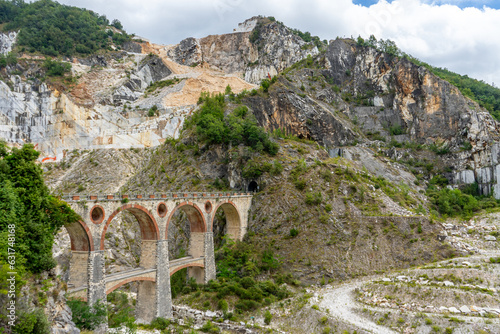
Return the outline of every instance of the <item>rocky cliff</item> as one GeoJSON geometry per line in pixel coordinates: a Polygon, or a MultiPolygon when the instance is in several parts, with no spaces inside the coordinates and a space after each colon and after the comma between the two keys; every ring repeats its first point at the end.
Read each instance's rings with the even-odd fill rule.
{"type": "MultiPolygon", "coordinates": [[[[333,39],[328,46],[307,42],[281,23],[268,18],[254,17],[242,23],[233,33],[196,39],[188,38],[176,45],[162,46],[144,42],[131,42],[121,52],[72,60],[73,84],[60,85],[36,79],[44,74],[39,60],[26,58],[17,64],[4,69],[0,89],[0,136],[11,143],[34,142],[42,152],[44,161],[60,161],[69,151],[77,149],[148,147],[158,146],[168,137],[177,137],[185,117],[193,111],[201,91],[223,92],[228,84],[235,93],[252,89],[261,79],[280,74],[267,95],[252,95],[245,98],[246,104],[252,109],[260,124],[271,131],[279,128],[291,134],[315,140],[330,150],[360,142],[370,145],[375,135],[390,140],[431,145],[449,153],[437,158],[452,170],[446,176],[456,184],[478,183],[483,193],[500,192],[497,179],[499,129],[492,117],[476,103],[465,97],[452,85],[406,59],[390,55],[345,39],[333,39]]],[[[2,35],[3,49],[11,48],[16,36],[15,32],[2,35]]],[[[394,150],[395,157],[408,153],[394,150]]]]}

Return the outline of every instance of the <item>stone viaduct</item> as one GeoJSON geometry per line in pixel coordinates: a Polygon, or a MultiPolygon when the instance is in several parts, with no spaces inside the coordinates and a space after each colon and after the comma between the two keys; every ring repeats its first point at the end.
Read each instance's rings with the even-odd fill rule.
{"type": "Polygon", "coordinates": [[[72,255],[70,267],[69,293],[73,296],[82,298],[92,304],[100,300],[105,301],[107,294],[129,282],[139,281],[136,309],[137,322],[148,323],[157,317],[172,318],[172,305],[170,285],[170,276],[180,269],[187,268],[189,277],[194,277],[198,283],[206,283],[216,276],[212,227],[215,214],[220,207],[224,211],[226,218],[226,233],[234,240],[241,240],[247,231],[248,215],[252,198],[251,193],[177,193],[142,195],[68,196],[63,198],[82,219],[66,227],[70,237],[72,255]],[[105,274],[104,242],[108,227],[115,216],[122,211],[127,211],[134,215],[139,224],[141,233],[141,255],[139,268],[109,275],[105,274]],[[190,243],[187,257],[170,261],[168,251],[168,224],[177,210],[184,211],[190,224],[190,243]]]}

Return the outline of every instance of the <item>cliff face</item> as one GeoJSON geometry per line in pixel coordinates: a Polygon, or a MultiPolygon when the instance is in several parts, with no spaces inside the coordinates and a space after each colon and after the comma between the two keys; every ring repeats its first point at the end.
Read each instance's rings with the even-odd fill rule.
{"type": "MultiPolygon", "coordinates": [[[[130,43],[124,51],[72,60],[74,84],[67,86],[42,82],[38,78],[43,72],[39,61],[27,59],[3,70],[0,82],[0,136],[11,143],[20,144],[30,142],[37,144],[45,161],[61,160],[72,149],[150,147],[158,146],[168,137],[177,137],[185,119],[195,108],[200,91],[223,92],[228,84],[235,93],[256,88],[254,84],[269,76],[283,73],[267,94],[247,96],[244,101],[253,111],[260,124],[270,131],[280,128],[291,134],[315,140],[329,149],[361,142],[370,145],[369,134],[377,134],[385,138],[434,145],[451,152],[440,159],[453,170],[448,177],[456,183],[479,183],[484,194],[494,189],[500,195],[500,187],[497,182],[500,147],[495,143],[500,139],[499,124],[476,103],[465,97],[452,85],[438,78],[425,68],[417,66],[403,58],[397,58],[368,47],[361,47],[351,40],[336,39],[320,50],[311,42],[307,43],[281,23],[263,17],[254,17],[242,23],[232,34],[212,35],[200,39],[188,38],[173,46],[163,46],[146,43],[130,43]],[[160,85],[150,86],[163,80],[171,80],[160,85]]],[[[0,36],[2,51],[12,48],[17,34],[11,33],[0,36]]]]}
{"type": "Polygon", "coordinates": [[[337,39],[330,44],[326,53],[323,74],[346,92],[351,92],[353,96],[359,95],[368,96],[374,108],[351,108],[350,113],[357,118],[363,129],[385,131],[391,126],[401,126],[411,140],[423,142],[434,142],[439,141],[455,148],[468,140],[476,150],[481,150],[499,138],[499,126],[488,113],[477,104],[461,94],[456,87],[437,77],[424,67],[417,66],[405,59],[393,57],[370,48],[356,46],[343,40],[337,39]]]}
{"type": "Polygon", "coordinates": [[[372,106],[349,105],[348,110],[349,117],[356,120],[363,132],[378,132],[388,137],[391,133],[390,128],[400,127],[403,134],[398,140],[411,141],[428,144],[434,144],[451,152],[446,158],[448,165],[454,169],[452,180],[456,183],[478,183],[482,192],[488,194],[493,188],[497,194],[500,188],[496,180],[500,177],[498,142],[500,138],[499,123],[495,121],[489,113],[475,102],[463,96],[456,87],[434,75],[424,67],[418,66],[402,58],[398,58],[379,52],[372,48],[359,47],[348,41],[338,39],[330,43],[325,56],[323,74],[342,89],[343,94],[350,94],[351,98],[362,97],[372,106]],[[463,149],[469,145],[471,149],[463,149]]]}
{"type": "Polygon", "coordinates": [[[305,58],[309,55],[313,56],[319,53],[318,48],[311,43],[306,43],[299,37],[293,34],[290,29],[280,23],[270,21],[261,17],[254,17],[240,24],[238,28],[232,34],[216,35],[211,35],[201,39],[187,38],[168,51],[168,56],[177,63],[189,66],[204,62],[226,73],[236,73],[243,76],[246,82],[257,84],[263,79],[277,74],[298,61],[305,58]]]}

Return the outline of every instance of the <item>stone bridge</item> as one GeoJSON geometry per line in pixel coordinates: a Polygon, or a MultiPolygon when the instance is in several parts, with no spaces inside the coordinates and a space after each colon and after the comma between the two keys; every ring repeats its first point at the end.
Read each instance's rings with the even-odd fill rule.
{"type": "Polygon", "coordinates": [[[107,294],[127,283],[137,281],[138,287],[136,310],[137,322],[150,323],[155,317],[172,318],[172,306],[170,284],[170,276],[179,270],[187,267],[189,277],[194,277],[198,283],[206,283],[216,276],[212,227],[215,214],[220,207],[224,211],[226,218],[226,233],[234,240],[241,240],[247,232],[248,214],[253,196],[249,193],[222,192],[224,193],[176,193],[141,195],[67,196],[63,198],[82,219],[66,227],[70,237],[72,254],[70,265],[69,294],[87,300],[90,305],[100,300],[105,301],[107,294]],[[141,256],[138,268],[109,275],[105,274],[104,242],[107,230],[114,217],[121,211],[127,211],[134,215],[139,225],[141,234],[141,256]],[[190,224],[190,238],[188,256],[170,261],[168,253],[168,227],[171,219],[178,210],[184,211],[190,224]]]}

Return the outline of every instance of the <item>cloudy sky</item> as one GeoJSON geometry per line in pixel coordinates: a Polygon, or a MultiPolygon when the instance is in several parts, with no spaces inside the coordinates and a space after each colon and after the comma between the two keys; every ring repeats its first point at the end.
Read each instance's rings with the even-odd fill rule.
{"type": "Polygon", "coordinates": [[[338,36],[369,37],[372,33],[378,38],[394,40],[402,50],[435,66],[443,67],[500,86],[500,0],[402,0],[390,1],[368,0],[276,0],[272,1],[262,0],[174,0],[59,0],[60,3],[87,8],[106,15],[110,20],[116,18],[120,20],[127,31],[161,44],[175,44],[187,37],[202,37],[212,34],[228,33],[242,21],[256,15],[273,16],[287,25],[317,35],[322,39],[330,40],[338,36]]]}

